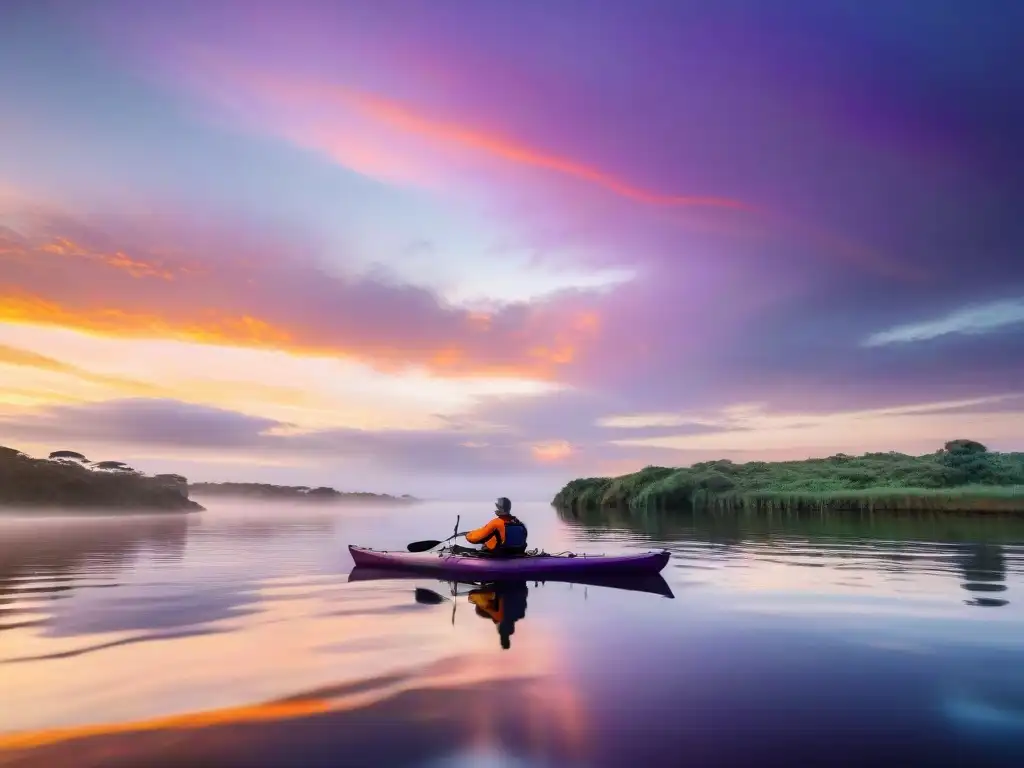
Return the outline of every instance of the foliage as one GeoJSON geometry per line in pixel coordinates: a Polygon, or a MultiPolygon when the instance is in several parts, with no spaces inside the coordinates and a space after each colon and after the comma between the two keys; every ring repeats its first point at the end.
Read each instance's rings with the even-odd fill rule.
{"type": "Polygon", "coordinates": [[[201,506],[188,499],[187,481],[179,482],[166,476],[149,477],[120,462],[103,462],[93,465],[88,463],[84,456],[73,451],[55,451],[45,459],[36,459],[16,450],[0,446],[0,505],[4,506],[126,509],[201,510],[201,506]]]}
{"type": "Polygon", "coordinates": [[[224,482],[222,483],[194,483],[189,486],[191,492],[198,495],[217,496],[226,496],[267,500],[353,501],[376,501],[396,503],[406,503],[416,500],[407,495],[399,497],[384,494],[377,494],[362,492],[342,492],[330,487],[287,486],[262,483],[246,483],[224,482]]]}
{"type": "Polygon", "coordinates": [[[69,460],[84,463],[89,460],[82,454],[74,451],[66,450],[59,450],[50,453],[48,457],[51,460],[69,460]]]}
{"type": "Polygon", "coordinates": [[[647,467],[639,472],[613,478],[584,478],[569,482],[556,496],[553,503],[558,508],[583,509],[606,508],[704,510],[752,509],[762,511],[804,509],[891,509],[1024,510],[1024,453],[990,453],[983,444],[969,440],[952,440],[937,452],[916,457],[895,452],[869,453],[856,457],[843,454],[803,461],[734,463],[727,460],[701,462],[686,468],[647,467]]]}

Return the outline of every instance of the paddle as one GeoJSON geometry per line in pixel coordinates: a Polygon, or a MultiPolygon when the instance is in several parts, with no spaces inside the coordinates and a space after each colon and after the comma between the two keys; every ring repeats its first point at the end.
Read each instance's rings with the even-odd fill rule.
{"type": "Polygon", "coordinates": [[[453,597],[449,598],[429,589],[421,587],[416,587],[414,593],[416,602],[420,604],[429,605],[434,605],[441,604],[451,599],[453,604],[451,622],[454,627],[457,602],[453,598],[458,596],[457,587],[453,589],[453,597]]]}
{"type": "Polygon", "coordinates": [[[411,543],[407,545],[407,550],[410,552],[423,552],[434,548],[439,545],[448,541],[456,537],[453,536],[443,541],[435,540],[424,540],[411,543]]]}
{"type": "MultiPolygon", "coordinates": [[[[418,587],[415,590],[415,601],[420,604],[431,605],[441,604],[449,599],[432,590],[426,588],[418,587]]],[[[454,627],[455,614],[457,603],[452,599],[453,605],[451,622],[454,627]]]]}
{"type": "Polygon", "coordinates": [[[439,545],[450,541],[453,539],[466,534],[463,532],[458,532],[458,528],[461,517],[460,515],[457,517],[454,529],[455,533],[451,536],[443,541],[435,540],[425,540],[413,542],[407,545],[408,552],[423,552],[434,548],[439,545]]]}
{"type": "Polygon", "coordinates": [[[432,590],[421,587],[416,587],[414,593],[416,602],[420,604],[435,605],[443,603],[449,599],[432,590]]]}

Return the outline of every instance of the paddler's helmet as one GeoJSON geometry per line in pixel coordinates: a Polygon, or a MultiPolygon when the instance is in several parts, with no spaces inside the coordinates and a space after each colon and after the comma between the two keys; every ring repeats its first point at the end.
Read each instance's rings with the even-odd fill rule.
{"type": "Polygon", "coordinates": [[[511,501],[505,497],[500,497],[496,500],[495,507],[495,514],[500,515],[509,515],[511,510],[511,501]]]}

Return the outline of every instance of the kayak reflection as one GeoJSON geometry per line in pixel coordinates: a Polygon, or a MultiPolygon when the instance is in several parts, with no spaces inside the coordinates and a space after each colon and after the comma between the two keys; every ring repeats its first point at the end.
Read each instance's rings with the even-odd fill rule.
{"type": "MultiPolygon", "coordinates": [[[[516,623],[526,616],[529,588],[525,580],[497,580],[478,582],[437,578],[437,582],[444,585],[450,597],[423,587],[415,587],[414,594],[417,604],[436,605],[452,600],[453,604],[452,617],[453,625],[458,597],[466,597],[477,616],[493,622],[499,636],[501,647],[506,650],[510,649],[516,623]]],[[[674,594],[665,579],[659,574],[556,579],[533,582],[536,587],[548,581],[648,593],[674,599],[674,594]]],[[[425,574],[357,566],[349,575],[348,582],[386,580],[422,580],[425,574]]]]}

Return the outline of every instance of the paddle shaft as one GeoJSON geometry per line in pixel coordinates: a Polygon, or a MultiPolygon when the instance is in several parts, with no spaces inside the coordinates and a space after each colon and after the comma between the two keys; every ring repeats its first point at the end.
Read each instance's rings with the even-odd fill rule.
{"type": "Polygon", "coordinates": [[[444,540],[424,540],[411,543],[407,545],[407,550],[411,552],[422,552],[432,549],[441,544],[446,543],[463,534],[458,531],[459,523],[461,519],[461,515],[457,515],[454,531],[453,535],[444,540]]]}

